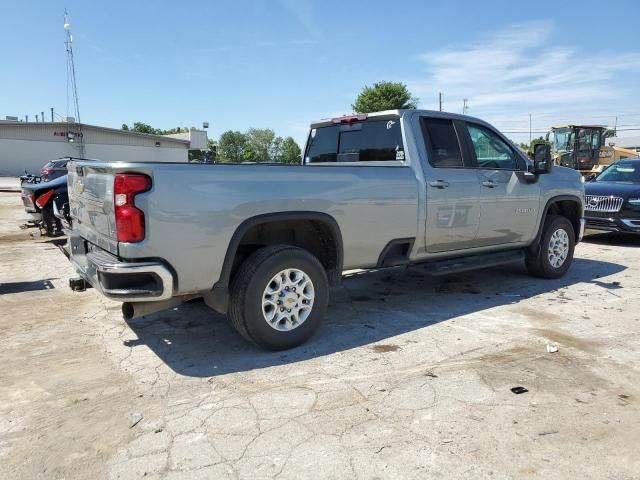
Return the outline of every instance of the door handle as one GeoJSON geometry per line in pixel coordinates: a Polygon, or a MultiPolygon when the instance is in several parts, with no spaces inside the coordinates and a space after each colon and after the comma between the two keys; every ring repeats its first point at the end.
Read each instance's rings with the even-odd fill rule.
{"type": "Polygon", "coordinates": [[[489,180],[482,182],[482,184],[485,187],[489,188],[493,188],[497,185],[496,184],[495,182],[491,180],[489,180]]]}
{"type": "Polygon", "coordinates": [[[447,188],[449,185],[449,183],[445,181],[441,180],[437,180],[435,181],[429,182],[429,185],[432,187],[442,189],[447,188]]]}

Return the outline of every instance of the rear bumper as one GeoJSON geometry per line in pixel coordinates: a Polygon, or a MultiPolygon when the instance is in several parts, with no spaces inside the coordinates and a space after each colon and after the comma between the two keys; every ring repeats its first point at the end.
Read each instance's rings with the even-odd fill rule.
{"type": "Polygon", "coordinates": [[[618,218],[612,217],[608,218],[602,217],[586,217],[586,228],[594,230],[614,232],[635,233],[640,233],[640,218],[618,218]]]}
{"type": "Polygon", "coordinates": [[[170,270],[163,263],[153,261],[133,262],[124,261],[105,251],[89,244],[88,250],[85,241],[80,237],[70,237],[68,244],[70,251],[70,259],[77,273],[106,297],[117,301],[128,302],[162,301],[171,298],[174,292],[174,279],[170,270]]]}

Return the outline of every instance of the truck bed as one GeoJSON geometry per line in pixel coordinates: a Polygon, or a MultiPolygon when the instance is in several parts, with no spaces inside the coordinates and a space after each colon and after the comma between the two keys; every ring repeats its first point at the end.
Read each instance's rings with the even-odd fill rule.
{"type": "Polygon", "coordinates": [[[258,215],[282,212],[321,212],[331,216],[339,225],[345,252],[344,268],[376,266],[381,251],[393,239],[415,237],[419,227],[419,184],[411,167],[350,165],[196,164],[174,163],[108,163],[76,161],[69,164],[69,188],[75,232],[87,241],[120,258],[131,260],[163,259],[176,276],[176,294],[186,294],[211,288],[220,276],[223,261],[234,231],[245,220],[258,215]],[[113,193],[113,178],[116,173],[135,173],[147,174],[152,180],[152,189],[135,197],[135,205],[145,213],[145,240],[135,243],[118,242],[116,238],[113,193]]]}

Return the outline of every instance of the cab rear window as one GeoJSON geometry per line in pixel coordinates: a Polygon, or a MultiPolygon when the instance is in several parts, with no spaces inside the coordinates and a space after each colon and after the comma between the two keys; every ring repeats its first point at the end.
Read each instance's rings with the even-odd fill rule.
{"type": "Polygon", "coordinates": [[[305,163],[342,162],[378,162],[404,160],[404,150],[399,119],[380,120],[361,122],[345,125],[335,125],[313,129],[310,135],[310,139],[305,158],[305,163]]]}

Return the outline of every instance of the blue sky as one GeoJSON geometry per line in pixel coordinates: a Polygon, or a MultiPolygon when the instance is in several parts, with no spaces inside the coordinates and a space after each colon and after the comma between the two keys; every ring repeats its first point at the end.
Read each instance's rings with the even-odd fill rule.
{"type": "MultiPolygon", "coordinates": [[[[420,100],[420,108],[437,108],[438,91],[444,92],[444,110],[461,112],[463,98],[469,98],[469,114],[484,118],[505,131],[527,130],[531,112],[534,130],[546,130],[551,124],[566,122],[595,122],[613,125],[617,114],[619,126],[640,127],[640,2],[619,0],[611,10],[603,1],[470,2],[297,0],[156,2],[134,1],[0,1],[4,19],[0,85],[0,115],[34,116],[52,106],[63,116],[66,110],[63,11],[68,8],[72,25],[82,121],[114,127],[140,120],[160,128],[199,126],[204,119],[211,123],[210,136],[217,137],[223,130],[268,127],[303,142],[309,121],[348,112],[361,86],[381,80],[403,81],[420,100]]],[[[529,134],[508,133],[511,138],[524,139],[529,134]]]]}

